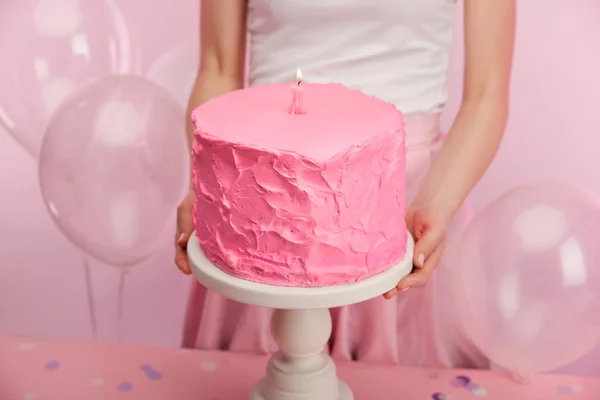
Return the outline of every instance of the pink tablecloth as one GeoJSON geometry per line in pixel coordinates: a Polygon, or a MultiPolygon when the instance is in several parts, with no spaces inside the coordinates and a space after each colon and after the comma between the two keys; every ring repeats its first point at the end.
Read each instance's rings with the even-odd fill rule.
{"type": "MultiPolygon", "coordinates": [[[[245,400],[252,384],[262,376],[267,358],[221,352],[208,352],[88,342],[34,340],[20,337],[0,336],[0,400],[108,400],[117,399],[166,400],[245,400]]],[[[462,400],[484,398],[491,400],[600,400],[600,380],[562,376],[538,376],[528,385],[519,384],[499,374],[485,371],[444,370],[383,366],[373,366],[354,363],[338,363],[339,373],[351,386],[357,400],[462,400]]]]}

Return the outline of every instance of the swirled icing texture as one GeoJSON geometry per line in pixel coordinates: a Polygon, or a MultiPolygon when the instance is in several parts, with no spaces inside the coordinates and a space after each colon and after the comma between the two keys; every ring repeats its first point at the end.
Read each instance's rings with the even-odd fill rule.
{"type": "Polygon", "coordinates": [[[383,271],[401,259],[406,252],[405,201],[405,172],[406,162],[404,124],[401,113],[392,105],[338,84],[304,84],[305,115],[289,114],[291,98],[290,85],[264,85],[229,93],[205,103],[191,113],[196,129],[193,150],[193,186],[195,193],[194,220],[198,239],[207,258],[227,273],[251,281],[284,286],[325,286],[358,281],[383,271]]]}

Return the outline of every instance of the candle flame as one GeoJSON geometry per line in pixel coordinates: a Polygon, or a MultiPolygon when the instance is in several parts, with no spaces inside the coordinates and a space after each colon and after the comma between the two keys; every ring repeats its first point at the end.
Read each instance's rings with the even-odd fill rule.
{"type": "Polygon", "coordinates": [[[298,67],[296,75],[296,80],[299,85],[302,81],[302,74],[300,69],[298,67]]]}

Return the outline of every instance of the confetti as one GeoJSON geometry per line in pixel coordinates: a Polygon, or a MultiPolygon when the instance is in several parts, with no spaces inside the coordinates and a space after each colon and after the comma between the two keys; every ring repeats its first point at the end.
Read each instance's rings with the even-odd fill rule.
{"type": "Polygon", "coordinates": [[[158,371],[151,366],[146,364],[147,365],[143,365],[140,367],[145,374],[148,379],[154,381],[159,380],[163,378],[162,373],[158,371]]]}
{"type": "Polygon", "coordinates": [[[432,399],[435,400],[448,400],[449,398],[449,396],[443,393],[438,393],[440,392],[432,394],[432,399]]]}
{"type": "Polygon", "coordinates": [[[487,390],[482,387],[477,387],[471,390],[471,393],[477,397],[486,397],[488,394],[487,390]]]}
{"type": "Polygon", "coordinates": [[[60,366],[60,362],[56,361],[50,361],[45,364],[45,369],[51,371],[53,371],[59,368],[60,366]]]}
{"type": "Polygon", "coordinates": [[[104,386],[105,383],[103,379],[99,378],[96,378],[92,380],[92,386],[96,387],[100,387],[104,386]]]}
{"type": "Polygon", "coordinates": [[[561,394],[570,394],[574,392],[572,388],[568,386],[564,386],[562,385],[557,387],[557,392],[561,394]]]}
{"type": "Polygon", "coordinates": [[[162,375],[160,372],[154,370],[152,371],[148,371],[147,370],[146,375],[149,380],[157,381],[155,380],[161,380],[163,376],[162,375]]]}
{"type": "Polygon", "coordinates": [[[34,343],[24,343],[19,346],[19,350],[24,351],[30,351],[34,350],[36,346],[35,345],[34,343]]]}
{"type": "Polygon", "coordinates": [[[583,388],[581,385],[577,384],[573,385],[572,384],[571,389],[575,392],[580,392],[584,389],[583,388]]]}
{"type": "Polygon", "coordinates": [[[208,361],[202,364],[202,369],[206,371],[215,371],[217,368],[216,362],[208,361]]]}
{"type": "Polygon", "coordinates": [[[450,382],[450,386],[456,388],[464,388],[471,383],[471,379],[469,377],[465,376],[457,376],[451,381],[450,382]]]}
{"type": "Polygon", "coordinates": [[[121,392],[128,392],[132,390],[133,389],[133,385],[131,383],[127,382],[122,382],[117,386],[117,390],[121,392]]]}

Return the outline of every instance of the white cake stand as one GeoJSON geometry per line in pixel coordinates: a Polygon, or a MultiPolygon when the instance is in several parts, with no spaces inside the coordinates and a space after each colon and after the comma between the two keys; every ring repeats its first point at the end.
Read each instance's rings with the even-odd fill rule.
{"type": "Polygon", "coordinates": [[[274,308],[271,326],[273,337],[280,350],[272,356],[267,366],[266,377],[255,385],[250,395],[250,400],[350,400],[354,398],[348,386],[337,377],[335,363],[324,350],[332,331],[332,322],[329,308],[358,303],[381,295],[396,286],[399,280],[411,272],[413,266],[412,259],[414,243],[409,234],[406,256],[401,262],[388,270],[368,279],[355,283],[317,288],[282,287],[256,283],[231,276],[214,266],[204,255],[194,233],[188,244],[188,255],[193,273],[198,280],[208,288],[229,298],[243,303],[274,308]]]}

